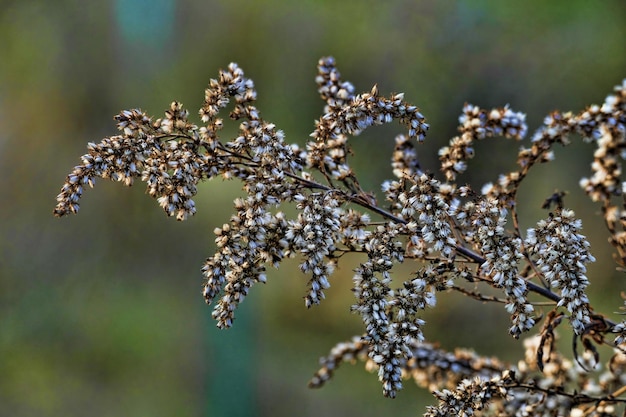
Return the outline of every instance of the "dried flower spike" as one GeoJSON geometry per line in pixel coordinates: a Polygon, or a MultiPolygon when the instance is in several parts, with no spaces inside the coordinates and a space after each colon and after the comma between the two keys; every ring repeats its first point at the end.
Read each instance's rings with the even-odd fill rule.
{"type": "Polygon", "coordinates": [[[237,309],[255,284],[268,281],[267,266],[279,267],[284,259],[297,256],[301,272],[308,277],[303,301],[307,308],[320,304],[330,288],[332,274],[347,252],[361,256],[352,278],[353,310],[363,321],[363,332],[331,350],[310,382],[310,387],[324,386],[343,362],[363,361],[381,382],[383,395],[394,398],[408,377],[433,392],[438,403],[427,408],[426,416],[470,415],[529,416],[601,416],[623,414],[626,403],[626,321],[616,322],[595,310],[586,291],[591,282],[586,267],[595,260],[582,230],[582,220],[566,207],[561,191],[542,202],[550,212],[523,235],[518,226],[518,190],[534,165],[554,161],[554,144],[567,145],[575,134],[596,145],[590,174],[580,184],[593,202],[600,202],[610,241],[616,247],[618,264],[626,267],[626,208],[616,201],[626,190],[620,163],[626,156],[626,80],[599,106],[591,106],[579,113],[553,111],[518,154],[519,170],[502,174],[478,191],[453,181],[468,168],[475,141],[500,136],[522,142],[527,134],[525,115],[504,107],[487,110],[466,103],[459,121],[459,134],[439,151],[441,178],[422,169],[416,150],[429,128],[422,113],[399,93],[383,97],[376,86],[360,94],[350,82],[343,80],[332,57],[320,58],[316,81],[324,109],[305,148],[285,143],[285,134],[261,115],[255,104],[257,95],[253,83],[234,62],[210,81],[199,112],[201,124],[194,124],[181,103],[173,101],[163,117],[155,120],[139,110],[125,110],[115,117],[119,133],[88,145],[87,152],[68,176],[58,195],[54,215],[77,214],[83,191],[99,177],[131,185],[139,178],[167,215],[183,221],[196,212],[194,200],[199,183],[217,177],[240,180],[244,195],[234,200],[234,212],[228,222],[214,229],[216,250],[203,264],[203,297],[214,306],[212,314],[219,328],[232,327],[237,309]],[[424,310],[441,308],[440,298],[453,291],[480,303],[502,303],[510,319],[509,333],[516,338],[524,337],[525,356],[512,365],[462,348],[449,352],[426,340],[424,310]],[[382,182],[384,205],[377,202],[371,191],[363,189],[350,165],[351,141],[368,127],[398,121],[405,131],[396,136],[390,164],[394,178],[382,182]],[[573,337],[571,359],[558,350],[559,326],[569,323],[573,337]],[[598,346],[606,343],[610,334],[615,350],[606,367],[601,364],[598,346]],[[234,138],[223,139],[224,111],[229,106],[228,118],[239,124],[234,138]],[[396,265],[413,265],[411,272],[397,280],[396,265]]]}

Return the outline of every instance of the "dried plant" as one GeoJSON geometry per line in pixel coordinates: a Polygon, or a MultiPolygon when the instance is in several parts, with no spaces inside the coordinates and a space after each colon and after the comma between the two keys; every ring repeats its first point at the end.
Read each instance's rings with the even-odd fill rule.
{"type": "Polygon", "coordinates": [[[236,309],[256,282],[266,282],[266,265],[277,267],[285,258],[298,256],[301,269],[309,278],[304,298],[307,308],[320,303],[335,267],[344,253],[361,253],[363,262],[356,266],[352,290],[356,299],[351,309],[363,319],[364,333],[334,347],[310,382],[311,388],[324,385],[342,362],[360,360],[377,373],[385,396],[394,398],[407,377],[433,392],[439,405],[428,407],[425,416],[470,415],[602,416],[623,413],[626,396],[626,320],[617,323],[593,309],[587,296],[587,264],[594,261],[579,218],[565,206],[563,192],[557,192],[543,203],[549,214],[528,231],[520,231],[516,202],[519,188],[533,166],[554,160],[553,145],[567,145],[572,134],[596,145],[590,176],[581,180],[580,185],[593,201],[600,203],[618,265],[626,268],[626,210],[620,160],[626,157],[626,79],[601,106],[594,105],[577,114],[552,112],[518,155],[518,170],[503,175],[478,191],[454,183],[474,155],[474,142],[488,137],[505,137],[521,141],[527,133],[525,116],[506,107],[487,110],[468,104],[462,110],[458,135],[439,151],[442,179],[421,169],[414,146],[424,140],[429,127],[417,107],[404,101],[403,93],[384,97],[376,89],[357,95],[352,84],[342,80],[332,57],[320,59],[316,81],[325,106],[305,149],[285,143],[283,132],[261,117],[254,103],[257,96],[252,82],[235,63],[210,82],[200,114],[202,126],[191,123],[181,103],[173,102],[164,117],[155,120],[138,109],[123,111],[116,117],[119,134],[88,145],[88,152],[68,176],[57,199],[56,217],[77,212],[84,187],[93,187],[97,176],[132,185],[136,177],[147,183],[147,191],[169,215],[184,220],[195,213],[194,197],[198,182],[220,176],[241,180],[247,197],[235,199],[231,221],[215,229],[217,252],[204,263],[204,299],[214,305],[213,314],[219,328],[231,327],[236,309]],[[428,307],[436,309],[437,293],[457,291],[480,302],[501,302],[511,319],[509,334],[516,339],[525,334],[526,355],[516,364],[508,364],[463,349],[447,352],[424,340],[422,312],[428,307]],[[394,179],[383,182],[384,203],[362,188],[348,162],[351,149],[348,140],[367,128],[398,120],[408,131],[396,137],[391,162],[394,179]],[[238,136],[226,142],[219,137],[224,123],[219,113],[234,100],[230,119],[240,120],[238,136]],[[568,322],[574,338],[570,359],[556,348],[557,327],[568,322]],[[416,267],[399,288],[392,287],[391,268],[408,260],[416,267]],[[611,345],[615,351],[605,368],[600,362],[598,346],[611,345]],[[280,209],[288,203],[297,207],[297,218],[290,218],[280,209]]]}

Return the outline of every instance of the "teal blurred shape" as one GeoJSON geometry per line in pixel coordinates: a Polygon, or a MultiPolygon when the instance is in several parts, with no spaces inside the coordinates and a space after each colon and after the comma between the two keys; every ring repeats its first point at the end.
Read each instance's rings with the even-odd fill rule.
{"type": "Polygon", "coordinates": [[[253,357],[253,349],[255,343],[254,319],[252,315],[253,302],[239,308],[236,323],[231,329],[223,330],[216,328],[214,319],[210,319],[209,328],[207,332],[207,339],[211,363],[209,364],[208,389],[206,401],[205,417],[255,417],[256,402],[254,397],[255,385],[257,381],[253,357]]]}
{"type": "Polygon", "coordinates": [[[124,41],[135,44],[138,43],[148,46],[155,46],[171,38],[173,31],[175,12],[175,0],[115,0],[115,5],[114,10],[115,20],[119,28],[119,33],[124,41]]]}

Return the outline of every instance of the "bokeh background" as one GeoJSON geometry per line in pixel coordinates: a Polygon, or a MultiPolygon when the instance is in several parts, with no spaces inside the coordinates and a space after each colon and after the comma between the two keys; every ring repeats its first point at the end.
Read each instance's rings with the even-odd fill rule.
{"type": "MultiPolygon", "coordinates": [[[[112,116],[123,109],[139,107],[158,118],[173,100],[180,100],[195,114],[209,79],[233,60],[256,82],[261,113],[285,131],[288,140],[304,144],[323,106],[313,82],[318,58],[333,54],[345,79],[353,81],[358,91],[368,91],[376,82],[382,94],[403,91],[407,100],[420,106],[432,127],[426,143],[419,148],[421,163],[433,171],[437,168],[436,151],[455,135],[457,118],[465,101],[489,108],[506,104],[527,114],[531,132],[552,109],[580,111],[586,104],[599,103],[626,75],[626,4],[623,0],[587,1],[354,1],[319,0],[285,1],[118,0],[85,2],[77,0],[0,1],[0,385],[0,416],[210,416],[417,415],[431,399],[428,394],[409,383],[396,400],[383,399],[377,378],[358,365],[342,367],[333,381],[322,390],[308,390],[306,384],[321,357],[336,343],[361,332],[358,318],[349,313],[351,271],[358,259],[352,258],[338,270],[323,305],[307,311],[302,300],[307,279],[296,271],[296,261],[270,273],[268,285],[254,287],[231,330],[217,331],[201,296],[201,265],[214,249],[212,229],[228,219],[239,184],[216,181],[202,185],[197,201],[198,214],[183,224],[166,217],[139,182],[130,189],[103,180],[85,194],[79,215],[56,220],[52,215],[56,195],[66,175],[85,151],[85,144],[116,132],[112,116]]],[[[592,302],[608,314],[620,307],[623,275],[616,273],[598,211],[577,187],[578,179],[589,172],[592,146],[576,143],[556,152],[557,162],[538,168],[521,192],[520,208],[524,228],[546,215],[538,207],[556,188],[570,192],[565,202],[581,216],[598,262],[590,269],[592,302]]],[[[442,295],[435,313],[427,315],[427,337],[445,347],[464,346],[512,360],[521,354],[521,344],[506,336],[507,318],[501,306],[477,306],[453,295],[442,295]]],[[[377,190],[381,181],[390,177],[389,159],[398,125],[374,128],[355,140],[354,168],[368,188],[377,190]]],[[[502,139],[477,144],[477,156],[461,180],[477,186],[514,167],[518,145],[502,139]]]]}

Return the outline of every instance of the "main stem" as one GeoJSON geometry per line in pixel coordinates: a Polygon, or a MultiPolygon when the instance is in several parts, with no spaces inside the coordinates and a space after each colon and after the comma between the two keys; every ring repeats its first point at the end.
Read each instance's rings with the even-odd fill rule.
{"type": "MultiPolygon", "coordinates": [[[[399,224],[405,225],[409,222],[379,207],[374,205],[369,201],[360,195],[349,195],[341,192],[346,199],[356,204],[380,215],[399,224]]],[[[526,280],[526,282],[529,290],[553,301],[558,303],[561,299],[558,295],[543,287],[526,280]]],[[[455,248],[456,252],[480,265],[486,262],[485,258],[473,251],[456,243],[455,248]]],[[[328,191],[332,190],[337,191],[330,187],[310,180],[305,179],[286,172],[286,175],[302,183],[308,188],[317,189],[328,191]]]]}

